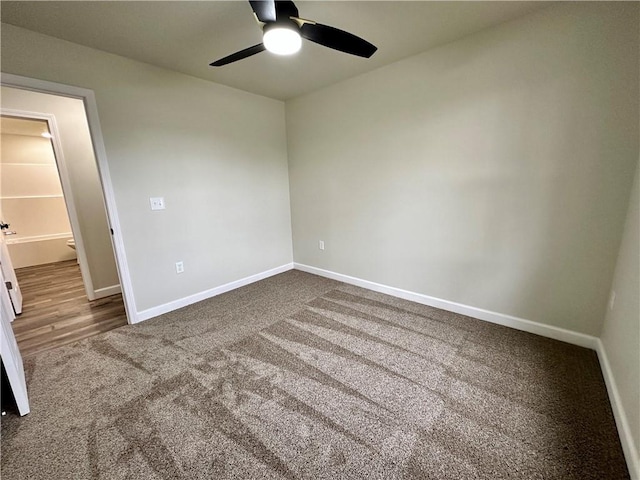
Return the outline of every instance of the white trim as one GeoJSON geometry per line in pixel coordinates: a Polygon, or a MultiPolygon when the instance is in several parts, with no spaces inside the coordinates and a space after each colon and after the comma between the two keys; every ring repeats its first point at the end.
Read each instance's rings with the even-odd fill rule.
{"type": "Polygon", "coordinates": [[[12,235],[6,238],[5,239],[5,243],[9,245],[42,241],[46,241],[60,239],[69,239],[73,238],[73,234],[70,232],[66,232],[63,233],[39,235],[16,237],[12,235]]]}
{"type": "Polygon", "coordinates": [[[106,205],[106,209],[110,227],[113,231],[112,239],[118,272],[127,316],[129,323],[136,323],[137,310],[133,290],[119,219],[113,186],[111,179],[104,142],[102,135],[95,96],[93,90],[5,73],[1,73],[0,80],[3,85],[62,96],[83,99],[94,151],[98,166],[98,171],[101,181],[106,205]]]}
{"type": "Polygon", "coordinates": [[[600,339],[596,340],[596,348],[606,386],[609,394],[610,401],[623,450],[629,471],[632,480],[640,480],[640,460],[627,417],[621,401],[615,378],[608,359],[604,345],[600,339]]]}
{"type": "Polygon", "coordinates": [[[137,320],[135,323],[155,317],[221,294],[278,274],[285,272],[294,268],[294,263],[290,263],[259,273],[210,289],[170,302],[138,312],[137,313],[137,320]]]}
{"type": "Polygon", "coordinates": [[[14,117],[44,120],[48,123],[48,128],[52,135],[50,139],[53,150],[67,211],[76,246],[76,251],[78,262],[81,272],[86,294],[89,300],[95,300],[93,282],[90,273],[89,264],[85,249],[81,230],[79,217],[76,208],[76,202],[73,191],[60,138],[59,129],[54,115],[49,113],[27,111],[2,108],[0,111],[2,115],[14,117]]]}
{"type": "Polygon", "coordinates": [[[326,270],[294,262],[295,269],[332,279],[407,300],[460,314],[523,331],[562,341],[595,350],[597,338],[589,335],[504,314],[462,304],[373,282],[326,270]]]}
{"type": "Polygon", "coordinates": [[[120,284],[114,285],[94,290],[95,299],[98,299],[118,294],[122,292],[120,284]]]}

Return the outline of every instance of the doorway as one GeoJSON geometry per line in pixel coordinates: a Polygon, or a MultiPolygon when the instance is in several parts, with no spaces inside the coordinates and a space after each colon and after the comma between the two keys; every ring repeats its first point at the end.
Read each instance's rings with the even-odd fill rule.
{"type": "MultiPolygon", "coordinates": [[[[4,239],[10,253],[13,268],[18,269],[31,266],[77,259],[75,240],[67,208],[53,147],[51,141],[52,137],[47,120],[34,118],[10,116],[2,114],[0,118],[0,168],[0,216],[4,221],[11,222],[4,229],[4,239]]],[[[91,287],[91,280],[89,276],[86,288],[88,292],[91,287]]]]}
{"type": "Polygon", "coordinates": [[[24,300],[23,312],[13,324],[19,346],[24,354],[35,353],[125,324],[127,320],[104,201],[103,192],[82,100],[2,86],[2,129],[3,133],[1,211],[5,222],[11,224],[6,238],[24,300]],[[27,110],[16,110],[16,105],[27,110]]]}

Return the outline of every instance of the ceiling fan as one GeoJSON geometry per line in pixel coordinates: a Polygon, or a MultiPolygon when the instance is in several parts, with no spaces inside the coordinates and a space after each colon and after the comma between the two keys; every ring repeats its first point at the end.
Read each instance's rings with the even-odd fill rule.
{"type": "Polygon", "coordinates": [[[262,27],[263,33],[263,42],[247,48],[218,60],[209,65],[216,67],[223,66],[267,50],[273,53],[284,55],[295,53],[300,49],[302,38],[333,49],[354,55],[367,58],[371,57],[378,48],[361,38],[342,30],[299,17],[298,9],[292,1],[268,0],[249,1],[254,13],[255,18],[262,27]]]}

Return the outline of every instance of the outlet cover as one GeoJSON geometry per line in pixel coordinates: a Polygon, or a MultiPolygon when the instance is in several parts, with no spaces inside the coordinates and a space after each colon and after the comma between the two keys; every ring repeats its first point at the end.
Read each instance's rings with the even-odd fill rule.
{"type": "Polygon", "coordinates": [[[150,197],[150,200],[151,210],[164,210],[165,208],[164,198],[162,197],[150,197]]]}
{"type": "Polygon", "coordinates": [[[319,243],[318,245],[320,250],[325,250],[325,245],[324,241],[320,240],[319,239],[319,243]]]}
{"type": "Polygon", "coordinates": [[[179,274],[183,273],[184,271],[184,264],[181,260],[180,262],[176,262],[175,267],[176,265],[176,273],[179,274]]]}

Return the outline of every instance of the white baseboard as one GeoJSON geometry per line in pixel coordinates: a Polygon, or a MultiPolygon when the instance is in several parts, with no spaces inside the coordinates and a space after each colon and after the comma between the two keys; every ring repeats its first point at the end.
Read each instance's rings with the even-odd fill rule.
{"type": "Polygon", "coordinates": [[[290,270],[294,268],[293,263],[290,263],[235,281],[167,303],[138,312],[136,316],[136,321],[131,323],[137,323],[192,304],[221,294],[275,275],[290,270]]]}
{"type": "Polygon", "coordinates": [[[596,349],[604,378],[617,427],[623,450],[629,471],[632,480],[640,480],[640,460],[627,418],[625,411],[622,404],[617,386],[606,352],[604,345],[600,339],[596,340],[596,349]]]}
{"type": "Polygon", "coordinates": [[[94,290],[94,297],[95,299],[102,298],[121,293],[121,286],[118,284],[94,290]]]}
{"type": "Polygon", "coordinates": [[[294,263],[294,268],[305,272],[314,274],[389,295],[407,300],[494,323],[531,333],[592,349],[596,349],[596,337],[565,329],[479,308],[462,304],[369,281],[298,263],[294,263]]]}

